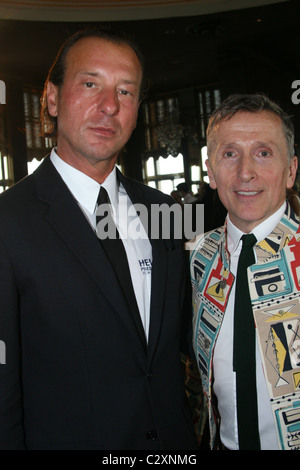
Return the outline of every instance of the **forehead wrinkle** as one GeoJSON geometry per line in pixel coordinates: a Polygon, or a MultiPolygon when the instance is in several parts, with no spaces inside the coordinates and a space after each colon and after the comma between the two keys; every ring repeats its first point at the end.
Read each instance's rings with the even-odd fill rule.
{"type": "Polygon", "coordinates": [[[245,144],[258,147],[270,147],[274,146],[278,147],[278,144],[272,140],[268,141],[264,141],[252,140],[250,139],[246,141],[244,140],[237,140],[229,142],[221,143],[223,142],[218,142],[219,146],[224,147],[231,147],[243,145],[245,144]]]}
{"type": "Polygon", "coordinates": [[[78,75],[87,75],[96,77],[97,76],[102,75],[98,72],[86,71],[80,71],[79,70],[78,75]]]}

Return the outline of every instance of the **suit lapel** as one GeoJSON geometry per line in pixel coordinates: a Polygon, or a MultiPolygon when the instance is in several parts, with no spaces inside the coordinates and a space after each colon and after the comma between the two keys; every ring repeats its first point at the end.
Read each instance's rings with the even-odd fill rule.
{"type": "Polygon", "coordinates": [[[148,219],[147,231],[152,247],[152,258],[151,289],[150,312],[150,321],[148,345],[148,350],[149,360],[150,360],[155,350],[159,337],[163,312],[167,273],[167,247],[165,242],[160,239],[151,238],[151,204],[158,204],[157,200],[155,201],[151,201],[145,197],[145,193],[141,190],[139,185],[137,186],[135,182],[131,183],[131,180],[118,173],[118,178],[123,185],[132,203],[144,204],[147,209],[148,219]]]}
{"type": "Polygon", "coordinates": [[[153,255],[152,272],[151,299],[150,304],[150,318],[149,341],[148,348],[149,346],[149,355],[151,358],[154,353],[159,337],[163,315],[163,311],[165,292],[167,273],[167,252],[163,242],[156,240],[151,240],[152,244],[152,257],[153,255]]]}

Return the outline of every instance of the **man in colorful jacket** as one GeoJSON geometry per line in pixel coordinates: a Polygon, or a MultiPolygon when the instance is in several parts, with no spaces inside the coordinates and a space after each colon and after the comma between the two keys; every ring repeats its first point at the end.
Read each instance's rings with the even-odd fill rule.
{"type": "MultiPolygon", "coordinates": [[[[255,448],[240,443],[239,431],[242,426],[237,410],[237,373],[233,362],[235,301],[242,295],[236,287],[237,268],[242,245],[241,238],[244,234],[254,234],[256,241],[254,248],[255,263],[247,269],[250,314],[255,330],[254,344],[257,412],[258,418],[258,449],[300,449],[300,236],[299,221],[286,200],[286,189],[293,186],[297,170],[297,158],[294,154],[293,124],[282,109],[262,94],[251,95],[232,95],[223,102],[211,117],[207,132],[208,155],[207,166],[211,187],[218,190],[219,196],[228,212],[224,226],[203,235],[190,242],[194,311],[194,347],[208,405],[211,448],[235,450],[255,448]]],[[[249,364],[244,353],[239,354],[246,372],[249,364]]],[[[250,392],[238,399],[250,403],[250,392]]],[[[253,417],[248,418],[245,424],[250,426],[253,417]]]]}

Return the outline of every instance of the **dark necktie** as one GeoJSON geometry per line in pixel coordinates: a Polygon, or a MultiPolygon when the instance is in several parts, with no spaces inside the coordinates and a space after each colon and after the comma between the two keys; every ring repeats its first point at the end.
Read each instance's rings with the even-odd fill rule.
{"type": "Polygon", "coordinates": [[[235,306],[234,313],[234,344],[233,367],[236,373],[237,407],[239,446],[239,450],[251,450],[260,449],[260,444],[258,422],[257,399],[256,379],[255,340],[255,327],[248,285],[247,271],[247,267],[255,263],[255,259],[253,251],[253,247],[257,240],[253,234],[242,235],[243,246],[239,257],[236,281],[235,306]]]}
{"type": "MultiPolygon", "coordinates": [[[[111,246],[111,241],[116,239],[120,239],[118,231],[113,219],[112,215],[112,211],[109,197],[107,192],[105,188],[101,186],[97,200],[97,206],[106,206],[102,208],[101,215],[97,210],[96,217],[96,225],[98,226],[99,222],[106,220],[106,225],[102,224],[99,231],[97,227],[97,235],[99,239],[104,240],[110,240],[110,244],[111,246]]],[[[117,249],[125,252],[124,246],[122,242],[121,243],[117,242],[119,243],[115,243],[115,247],[119,247],[117,249]]]]}
{"type": "Polygon", "coordinates": [[[113,220],[109,197],[105,188],[101,185],[97,201],[98,206],[105,204],[104,210],[99,215],[97,210],[96,219],[97,226],[105,217],[107,223],[104,225],[104,221],[97,229],[97,236],[109,259],[118,279],[126,299],[144,346],[146,345],[145,334],[142,324],[136,299],[132,283],[129,265],[126,252],[121,238],[113,220]]]}

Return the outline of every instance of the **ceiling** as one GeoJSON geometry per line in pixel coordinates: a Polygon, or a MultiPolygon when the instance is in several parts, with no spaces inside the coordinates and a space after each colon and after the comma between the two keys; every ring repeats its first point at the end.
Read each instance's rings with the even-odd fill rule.
{"type": "Polygon", "coordinates": [[[140,45],[146,60],[146,74],[151,83],[153,93],[161,93],[213,82],[218,77],[218,69],[226,60],[227,66],[230,62],[245,59],[245,54],[255,54],[273,64],[279,64],[276,70],[280,70],[280,66],[291,67],[296,79],[300,79],[299,50],[299,17],[296,11],[299,6],[299,1],[253,0],[187,0],[183,1],[167,0],[80,1],[36,0],[19,1],[15,0],[0,1],[0,75],[37,86],[42,86],[50,66],[62,42],[71,34],[78,29],[94,23],[102,23],[129,33],[135,38],[140,45]]]}
{"type": "Polygon", "coordinates": [[[44,21],[107,21],[137,20],[169,17],[186,16],[204,14],[278,3],[283,0],[238,0],[114,0],[107,1],[103,0],[41,0],[0,0],[0,18],[7,19],[14,19],[44,21]]]}

